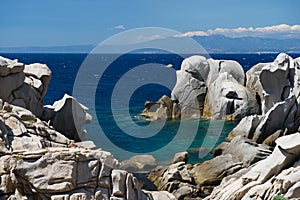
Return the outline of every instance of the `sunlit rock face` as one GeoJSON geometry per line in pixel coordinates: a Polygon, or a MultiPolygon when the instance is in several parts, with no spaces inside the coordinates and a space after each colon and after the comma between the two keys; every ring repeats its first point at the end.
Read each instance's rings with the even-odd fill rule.
{"type": "Polygon", "coordinates": [[[172,91],[170,103],[166,104],[160,103],[160,100],[152,105],[148,104],[142,115],[154,120],[160,119],[199,118],[200,116],[207,117],[211,117],[217,119],[222,119],[231,120],[240,119],[245,116],[252,114],[260,113],[260,109],[255,92],[245,87],[245,74],[240,64],[235,61],[207,59],[202,56],[191,56],[183,61],[180,70],[176,71],[177,81],[172,91]],[[152,113],[150,115],[146,115],[147,111],[152,113]]]}

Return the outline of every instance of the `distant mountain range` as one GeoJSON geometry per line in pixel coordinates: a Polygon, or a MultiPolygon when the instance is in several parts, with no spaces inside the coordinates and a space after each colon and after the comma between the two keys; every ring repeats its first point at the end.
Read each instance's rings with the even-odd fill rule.
{"type": "Polygon", "coordinates": [[[192,38],[200,43],[208,52],[220,53],[227,52],[271,52],[300,52],[300,39],[274,39],[266,38],[252,37],[248,37],[232,38],[220,35],[214,35],[210,36],[196,36],[192,38]]]}
{"type": "MultiPolygon", "coordinates": [[[[191,37],[196,41],[202,45],[209,53],[242,53],[265,52],[277,52],[296,53],[300,53],[300,39],[276,39],[253,37],[244,37],[234,38],[228,37],[221,35],[214,35],[210,36],[197,36],[191,37]]],[[[40,47],[0,47],[0,53],[89,53],[96,45],[83,45],[77,46],[62,46],[40,47]]],[[[174,41],[176,43],[176,37],[174,41]]]]}

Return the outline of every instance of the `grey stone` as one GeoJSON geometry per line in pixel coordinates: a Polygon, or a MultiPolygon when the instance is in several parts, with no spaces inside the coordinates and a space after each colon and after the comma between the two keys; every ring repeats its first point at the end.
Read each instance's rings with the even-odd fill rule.
{"type": "Polygon", "coordinates": [[[129,172],[135,173],[142,172],[148,172],[154,169],[157,165],[156,159],[151,155],[137,155],[132,157],[128,160],[124,160],[121,164],[121,169],[125,170],[129,172]]]}
{"type": "Polygon", "coordinates": [[[271,154],[271,151],[267,145],[259,145],[249,139],[246,138],[242,136],[238,136],[234,138],[233,138],[231,142],[223,142],[222,144],[215,148],[215,152],[217,151],[221,152],[221,155],[225,155],[228,154],[232,155],[234,161],[237,162],[241,162],[243,163],[243,167],[248,167],[253,164],[261,160],[266,158],[267,156],[271,154]]]}
{"type": "MultiPolygon", "coordinates": [[[[41,88],[38,86],[37,87],[37,83],[33,83],[33,86],[38,89],[39,88],[40,88],[39,91],[41,91],[41,96],[44,97],[46,93],[52,76],[52,72],[51,71],[48,67],[47,65],[38,63],[33,63],[35,64],[25,65],[24,72],[26,75],[27,76],[32,76],[41,81],[42,83],[42,84],[41,88]]],[[[39,83],[38,83],[38,85],[41,84],[39,83]]]]}
{"type": "Polygon", "coordinates": [[[24,65],[23,63],[19,63],[18,60],[11,60],[7,58],[0,56],[0,77],[5,77],[11,74],[13,74],[21,72],[24,70],[24,65]]]}
{"type": "Polygon", "coordinates": [[[217,78],[208,86],[208,91],[206,96],[203,115],[205,116],[212,117],[218,119],[227,119],[229,120],[240,119],[248,115],[255,114],[259,113],[259,106],[255,97],[255,93],[249,90],[238,82],[232,75],[226,72],[222,72],[224,73],[219,74],[217,78]]]}
{"type": "Polygon", "coordinates": [[[125,185],[126,181],[127,172],[126,171],[118,170],[112,170],[111,178],[112,180],[113,186],[112,191],[112,195],[115,197],[124,197],[126,193],[125,185]]]}
{"type": "Polygon", "coordinates": [[[165,95],[164,95],[156,102],[147,102],[145,103],[145,107],[146,107],[140,115],[148,119],[153,120],[168,120],[172,119],[173,115],[173,102],[170,98],[165,95]]]}
{"type": "Polygon", "coordinates": [[[291,167],[294,163],[298,163],[300,151],[300,146],[298,142],[300,137],[300,133],[296,133],[287,136],[283,136],[276,140],[277,145],[271,155],[260,161],[255,165],[251,167],[247,172],[242,175],[232,177],[232,179],[228,178],[217,187],[207,199],[217,199],[224,200],[233,198],[244,199],[250,199],[255,196],[259,199],[272,199],[277,194],[284,194],[284,196],[295,198],[299,198],[298,193],[299,183],[298,185],[299,173],[299,166],[291,167]]]}
{"type": "Polygon", "coordinates": [[[29,110],[35,115],[39,118],[42,114],[43,110],[43,101],[41,96],[37,90],[36,90],[26,83],[23,83],[18,89],[13,91],[14,100],[10,103],[17,106],[24,107],[24,103],[25,104],[25,108],[29,110]]]}
{"type": "Polygon", "coordinates": [[[172,194],[166,191],[152,191],[154,192],[149,192],[150,195],[153,200],[176,200],[176,197],[172,194]]]}
{"type": "Polygon", "coordinates": [[[84,140],[86,132],[82,129],[82,126],[87,123],[90,123],[92,119],[91,115],[87,114],[88,109],[77,101],[75,98],[65,94],[63,98],[61,100],[54,102],[53,107],[55,112],[56,112],[54,117],[50,120],[50,125],[52,126],[58,131],[62,133],[67,137],[76,141],[80,141],[84,140]]]}
{"type": "Polygon", "coordinates": [[[196,183],[200,185],[215,185],[219,184],[224,177],[234,173],[241,169],[242,167],[242,163],[240,162],[236,162],[233,160],[233,156],[229,154],[218,156],[210,160],[206,161],[200,164],[196,164],[190,172],[190,173],[193,177],[194,178],[196,183]]]}
{"type": "Polygon", "coordinates": [[[1,87],[0,94],[0,98],[5,101],[7,101],[12,92],[18,88],[23,84],[25,78],[25,74],[22,72],[18,73],[8,75],[10,76],[1,77],[0,75],[0,83],[1,87]]]}
{"type": "Polygon", "coordinates": [[[184,151],[186,152],[180,152],[175,154],[173,158],[172,163],[182,162],[187,163],[188,159],[188,152],[184,151]]]}
{"type": "Polygon", "coordinates": [[[280,129],[285,130],[283,129],[288,128],[291,130],[288,132],[292,132],[296,130],[298,126],[295,124],[294,120],[296,116],[296,112],[295,112],[297,108],[295,106],[296,99],[294,95],[292,95],[284,101],[276,103],[265,115],[257,127],[253,134],[253,141],[260,143],[261,143],[268,137],[275,132],[280,129]]]}
{"type": "Polygon", "coordinates": [[[245,117],[244,117],[238,124],[229,134],[227,138],[230,142],[234,137],[239,136],[243,136],[249,138],[253,138],[253,135],[257,127],[261,121],[263,117],[258,115],[253,115],[245,117]]]}

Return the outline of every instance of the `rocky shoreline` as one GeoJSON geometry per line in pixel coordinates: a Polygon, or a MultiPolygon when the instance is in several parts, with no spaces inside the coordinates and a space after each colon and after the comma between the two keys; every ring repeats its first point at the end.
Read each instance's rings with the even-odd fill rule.
{"type": "Polygon", "coordinates": [[[239,64],[235,62],[209,59],[199,56],[193,56],[184,60],[179,71],[177,71],[177,83],[173,89],[171,98],[164,96],[157,102],[146,102],[142,115],[152,120],[184,118],[192,118],[200,113],[190,108],[190,106],[199,108],[201,117],[207,117],[226,120],[241,120],[228,136],[227,140],[214,149],[214,158],[199,164],[191,165],[181,162],[175,163],[165,167],[158,167],[149,174],[149,179],[153,181],[159,190],[166,190],[173,194],[178,199],[239,199],[247,200],[254,199],[271,200],[275,198],[286,199],[300,199],[300,175],[300,142],[299,137],[300,109],[299,105],[300,101],[300,58],[294,59],[282,52],[272,63],[260,63],[254,66],[244,75],[239,64]]]}
{"type": "Polygon", "coordinates": [[[300,124],[300,58],[294,59],[282,52],[272,63],[260,63],[254,66],[245,74],[238,62],[231,61],[207,59],[201,56],[193,56],[184,60],[180,69],[177,73],[177,82],[170,97],[164,96],[157,102],[146,102],[145,109],[141,115],[152,120],[165,120],[200,117],[228,120],[240,120],[239,124],[232,131],[224,142],[214,149],[214,158],[195,165],[187,164],[188,157],[186,152],[176,154],[170,165],[156,167],[155,159],[147,155],[135,157],[120,163],[109,153],[96,148],[92,142],[86,141],[82,142],[86,133],[82,126],[92,120],[87,108],[69,95],[49,106],[44,106],[43,102],[51,77],[51,72],[46,65],[37,63],[28,65],[12,60],[0,57],[0,182],[0,199],[98,199],[123,200],[198,199],[272,199],[279,195],[288,199],[300,199],[300,136],[298,132],[300,124]],[[160,191],[145,191],[131,172],[153,170],[147,175],[160,191]]]}
{"type": "Polygon", "coordinates": [[[67,95],[50,106],[43,106],[43,98],[46,93],[51,77],[51,71],[46,65],[37,63],[29,65],[25,65],[15,60],[0,57],[0,174],[0,199],[47,199],[58,200],[67,199],[74,200],[79,199],[142,200],[175,199],[173,195],[167,192],[149,191],[142,190],[141,185],[132,174],[120,169],[120,164],[110,153],[97,149],[93,143],[88,141],[80,142],[86,133],[82,126],[91,121],[91,116],[87,113],[88,109],[71,96],[67,95]]]}

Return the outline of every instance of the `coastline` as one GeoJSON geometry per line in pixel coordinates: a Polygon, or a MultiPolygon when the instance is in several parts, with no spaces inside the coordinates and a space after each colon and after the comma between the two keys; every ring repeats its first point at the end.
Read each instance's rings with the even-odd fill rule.
{"type": "MultiPolygon", "coordinates": [[[[288,198],[298,198],[297,174],[300,169],[298,165],[300,150],[298,129],[299,125],[298,97],[299,89],[297,83],[300,58],[294,59],[285,54],[280,54],[273,63],[255,65],[245,75],[238,63],[228,61],[208,60],[198,57],[190,57],[188,61],[182,63],[183,80],[195,78],[185,73],[200,73],[201,77],[198,81],[202,87],[198,87],[202,92],[197,94],[205,96],[198,105],[202,106],[202,116],[241,121],[229,135],[227,140],[216,148],[214,158],[203,163],[194,165],[186,164],[187,160],[184,153],[170,165],[156,168],[148,175],[161,192],[146,192],[141,189],[136,179],[128,172],[121,170],[118,162],[110,153],[95,149],[94,145],[88,142],[80,142],[84,133],[74,129],[74,125],[67,122],[61,125],[62,119],[69,118],[67,104],[76,104],[84,115],[77,118],[84,120],[77,123],[83,124],[91,121],[88,110],[73,98],[69,96],[45,109],[42,101],[51,78],[51,72],[47,66],[39,64],[25,66],[21,63],[2,58],[0,81],[15,87],[1,93],[1,125],[2,141],[0,161],[4,163],[1,173],[1,186],[4,198],[14,197],[19,198],[26,196],[35,198],[48,198],[57,199],[66,198],[107,199],[111,198],[136,199],[179,199],[188,198],[227,199],[235,197],[239,199],[256,198],[271,199],[278,195],[282,195],[288,198]],[[11,93],[18,93],[20,87],[25,84],[27,88],[21,91],[32,94],[32,98],[25,100],[23,95],[10,97],[11,93]],[[214,99],[225,99],[221,107],[215,108],[216,103],[214,99]],[[51,174],[43,176],[52,169],[61,170],[62,174],[51,174]],[[278,85],[267,84],[272,76],[277,78],[270,82],[278,82],[278,85]],[[74,131],[68,133],[69,128],[64,130],[65,125],[72,127],[74,131]],[[87,171],[91,175],[82,175],[77,171],[87,171]],[[229,104],[237,101],[231,109],[227,110],[229,104]],[[224,94],[222,87],[227,89],[224,94]],[[52,180],[52,185],[46,182],[52,180]],[[46,167],[44,171],[40,169],[46,167]],[[289,181],[287,186],[285,181],[289,181]]],[[[175,119],[183,116],[187,118],[195,113],[179,106],[182,87],[188,82],[178,82],[175,87],[172,98],[166,97],[155,103],[159,108],[149,113],[151,105],[146,112],[148,118],[155,120],[159,118],[175,119]],[[159,111],[166,108],[172,111],[168,113],[159,111]]],[[[192,105],[192,99],[184,104],[192,105]]]]}

